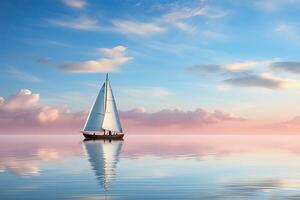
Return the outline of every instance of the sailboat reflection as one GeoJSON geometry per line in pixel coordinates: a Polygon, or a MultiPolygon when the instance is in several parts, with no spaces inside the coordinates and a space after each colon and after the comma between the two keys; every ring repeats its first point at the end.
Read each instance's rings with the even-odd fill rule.
{"type": "Polygon", "coordinates": [[[116,174],[115,170],[116,170],[117,165],[122,147],[123,141],[119,140],[114,141],[102,140],[88,140],[90,141],[85,141],[83,142],[85,150],[92,168],[99,183],[104,189],[106,192],[114,179],[116,174]]]}

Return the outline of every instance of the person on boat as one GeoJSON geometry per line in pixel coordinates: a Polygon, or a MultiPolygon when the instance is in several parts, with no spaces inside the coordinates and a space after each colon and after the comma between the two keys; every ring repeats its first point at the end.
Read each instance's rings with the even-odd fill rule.
{"type": "Polygon", "coordinates": [[[111,131],[109,131],[109,135],[112,135],[111,131]]]}

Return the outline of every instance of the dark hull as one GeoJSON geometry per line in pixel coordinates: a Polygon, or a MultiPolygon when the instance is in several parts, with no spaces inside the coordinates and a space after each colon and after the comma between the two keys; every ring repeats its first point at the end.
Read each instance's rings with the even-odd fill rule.
{"type": "Polygon", "coordinates": [[[97,135],[85,133],[83,133],[83,135],[86,139],[91,140],[123,140],[124,134],[110,135],[97,135]]]}

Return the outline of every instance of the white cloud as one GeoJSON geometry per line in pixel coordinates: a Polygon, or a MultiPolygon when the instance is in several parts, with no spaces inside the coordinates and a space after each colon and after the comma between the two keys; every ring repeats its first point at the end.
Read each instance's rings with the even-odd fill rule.
{"type": "Polygon", "coordinates": [[[192,18],[197,17],[204,17],[213,19],[220,18],[221,18],[227,15],[229,13],[219,9],[213,8],[208,6],[198,5],[200,6],[190,7],[176,7],[178,8],[172,10],[166,14],[162,16],[162,19],[166,22],[171,24],[184,31],[191,32],[195,32],[196,28],[190,25],[187,21],[192,18]]]}
{"type": "Polygon", "coordinates": [[[92,19],[89,17],[85,16],[81,16],[81,17],[73,19],[53,19],[47,20],[52,24],[58,26],[79,30],[90,31],[104,31],[104,29],[101,29],[97,21],[97,20],[92,19]]]}
{"type": "Polygon", "coordinates": [[[80,16],[80,17],[73,19],[68,18],[60,19],[52,19],[48,20],[51,24],[62,27],[67,28],[84,31],[107,32],[117,32],[122,34],[131,35],[145,36],[150,35],[157,33],[162,33],[166,31],[166,29],[156,24],[152,23],[148,23],[137,21],[124,20],[116,19],[111,21],[111,25],[101,25],[98,21],[87,16],[80,16]]]}
{"type": "Polygon", "coordinates": [[[145,23],[136,21],[122,20],[114,20],[112,21],[113,29],[116,31],[125,34],[129,34],[138,35],[142,36],[149,35],[156,33],[161,33],[166,31],[166,29],[157,25],[153,23],[145,23]]]}
{"type": "Polygon", "coordinates": [[[88,3],[84,0],[62,0],[63,3],[67,6],[73,8],[80,9],[84,8],[87,4],[88,3]]]}
{"type": "Polygon", "coordinates": [[[253,61],[249,60],[251,61],[246,61],[233,63],[229,64],[222,65],[223,68],[229,71],[240,71],[252,69],[260,66],[266,66],[271,62],[269,61],[253,61]]]}
{"type": "Polygon", "coordinates": [[[11,96],[6,99],[5,100],[2,96],[1,98],[0,105],[0,109],[13,111],[14,110],[19,110],[28,109],[36,106],[40,99],[40,98],[39,94],[33,94],[30,90],[26,89],[21,89],[17,95],[15,95],[11,96]]]}
{"type": "Polygon", "coordinates": [[[188,19],[197,16],[203,16],[207,14],[207,12],[205,8],[204,7],[200,7],[194,8],[185,7],[183,8],[177,9],[170,12],[163,16],[164,20],[168,21],[169,22],[176,22],[182,20],[188,19]]]}
{"type": "Polygon", "coordinates": [[[132,57],[128,57],[124,55],[125,51],[126,51],[126,47],[122,46],[117,46],[111,49],[107,48],[103,48],[97,49],[106,57],[96,60],[90,60],[82,62],[74,63],[69,63],[60,65],[59,67],[64,70],[69,72],[82,73],[87,73],[108,72],[114,72],[119,71],[119,66],[127,62],[132,59],[132,57]]]}

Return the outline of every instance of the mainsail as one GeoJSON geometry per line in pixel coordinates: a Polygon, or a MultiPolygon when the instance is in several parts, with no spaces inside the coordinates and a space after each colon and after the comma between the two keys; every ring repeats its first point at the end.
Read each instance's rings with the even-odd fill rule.
{"type": "Polygon", "coordinates": [[[90,111],[86,122],[83,130],[86,131],[99,131],[106,130],[115,132],[122,133],[122,128],[118,113],[117,107],[115,101],[110,83],[108,79],[108,75],[106,75],[106,81],[101,88],[99,93],[90,111]]]}
{"type": "Polygon", "coordinates": [[[122,133],[122,129],[121,124],[118,113],[116,104],[110,84],[109,80],[107,78],[106,83],[106,102],[105,113],[102,127],[103,129],[112,131],[122,133]]]}

